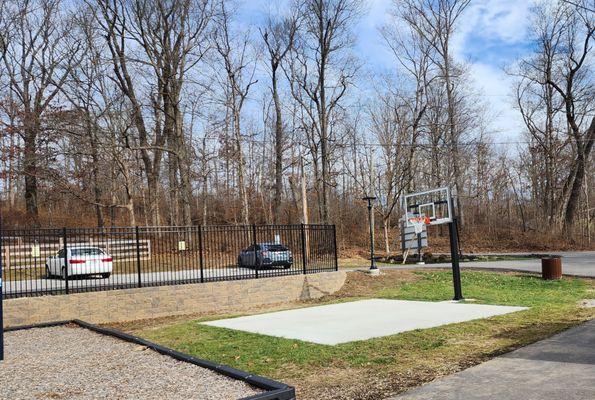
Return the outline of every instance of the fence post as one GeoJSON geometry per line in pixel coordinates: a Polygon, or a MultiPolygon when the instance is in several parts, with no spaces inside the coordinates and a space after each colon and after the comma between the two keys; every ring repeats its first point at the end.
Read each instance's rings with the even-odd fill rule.
{"type": "Polygon", "coordinates": [[[65,227],[63,227],[62,230],[62,239],[64,247],[64,267],[65,273],[63,277],[65,281],[65,290],[66,294],[69,294],[69,285],[68,264],[68,260],[67,239],[67,231],[65,227]]]}
{"type": "Polygon", "coordinates": [[[336,225],[332,224],[333,230],[333,235],[334,251],[335,269],[335,271],[338,271],[338,253],[337,246],[336,229],[336,225]]]}
{"type": "Polygon", "coordinates": [[[199,225],[198,237],[199,241],[199,257],[200,277],[200,282],[203,283],[204,281],[204,276],[203,255],[203,244],[202,229],[202,225],[199,225]]]}
{"type": "Polygon", "coordinates": [[[138,288],[142,288],[141,273],[141,268],[140,247],[139,232],[139,228],[137,225],[135,228],[136,252],[137,269],[138,283],[138,288]]]}
{"type": "Polygon", "coordinates": [[[257,251],[256,229],[257,228],[255,224],[252,225],[253,237],[254,259],[254,265],[256,278],[260,277],[259,276],[259,269],[257,251]]]}
{"type": "Polygon", "coordinates": [[[302,253],[303,269],[304,276],[307,272],[307,264],[306,245],[305,224],[301,223],[301,249],[302,253]]]}
{"type": "Polygon", "coordinates": [[[2,221],[0,215],[0,361],[4,360],[4,340],[3,311],[3,284],[2,279],[3,275],[2,260],[3,262],[2,242],[3,238],[2,233],[2,221]]]}

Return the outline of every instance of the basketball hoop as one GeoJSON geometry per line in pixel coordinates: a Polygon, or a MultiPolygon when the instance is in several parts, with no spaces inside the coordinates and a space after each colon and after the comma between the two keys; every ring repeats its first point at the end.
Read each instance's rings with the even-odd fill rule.
{"type": "Polygon", "coordinates": [[[408,218],[408,220],[411,226],[413,226],[415,234],[420,234],[423,230],[424,225],[429,224],[430,222],[430,218],[426,216],[416,216],[408,218]]]}
{"type": "MultiPolygon", "coordinates": [[[[457,219],[455,218],[453,206],[453,197],[449,186],[438,188],[425,190],[412,193],[404,194],[402,198],[402,203],[404,215],[405,228],[409,228],[409,235],[416,234],[418,241],[417,245],[419,261],[421,261],[422,235],[424,225],[433,225],[448,224],[449,231],[454,292],[454,300],[461,300],[464,298],[462,294],[459,260],[459,244],[457,226],[457,219]]],[[[407,230],[403,230],[403,248],[407,250],[415,245],[407,247],[406,234],[407,230]]],[[[427,248],[427,235],[426,237],[426,246],[427,248]]]]}

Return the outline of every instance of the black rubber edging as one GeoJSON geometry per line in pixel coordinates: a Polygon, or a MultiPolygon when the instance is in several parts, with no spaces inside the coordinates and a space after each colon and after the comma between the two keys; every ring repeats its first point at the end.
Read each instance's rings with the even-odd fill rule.
{"type": "Polygon", "coordinates": [[[69,324],[73,322],[72,320],[66,320],[62,321],[59,321],[43,323],[27,325],[21,325],[12,327],[8,327],[4,328],[4,332],[7,332],[23,330],[38,328],[46,328],[50,327],[61,326],[69,324]]]}
{"type": "Polygon", "coordinates": [[[98,326],[78,319],[70,320],[19,326],[12,327],[4,329],[6,332],[39,328],[43,328],[75,324],[82,328],[88,329],[97,333],[117,338],[129,342],[144,346],[169,357],[205,368],[230,378],[242,381],[252,386],[265,390],[265,392],[237,400],[295,400],[296,397],[294,388],[283,383],[267,378],[256,375],[237,369],[182,353],[135,336],[110,328],[98,326]]]}

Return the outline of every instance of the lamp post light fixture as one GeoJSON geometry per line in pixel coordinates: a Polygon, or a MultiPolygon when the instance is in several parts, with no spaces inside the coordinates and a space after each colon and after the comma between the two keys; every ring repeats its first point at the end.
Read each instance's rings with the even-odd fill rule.
{"type": "Polygon", "coordinates": [[[374,220],[373,203],[376,197],[372,196],[366,196],[361,199],[367,201],[368,205],[367,204],[368,212],[369,225],[370,245],[370,264],[369,275],[379,275],[379,270],[375,264],[374,249],[374,220]]]}

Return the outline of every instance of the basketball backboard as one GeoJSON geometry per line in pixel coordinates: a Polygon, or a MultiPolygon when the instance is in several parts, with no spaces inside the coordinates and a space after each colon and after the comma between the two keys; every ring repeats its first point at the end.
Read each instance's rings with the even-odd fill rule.
{"type": "Polygon", "coordinates": [[[411,250],[418,250],[420,245],[422,249],[428,247],[428,236],[427,231],[424,226],[418,241],[418,235],[415,231],[413,227],[402,226],[404,227],[401,231],[401,247],[402,251],[411,250]]]}
{"type": "Polygon", "coordinates": [[[410,227],[414,226],[417,220],[423,215],[427,225],[437,225],[452,222],[453,213],[452,208],[451,192],[449,187],[443,187],[441,188],[433,189],[407,194],[403,198],[403,206],[405,214],[405,222],[406,226],[410,227]]]}

